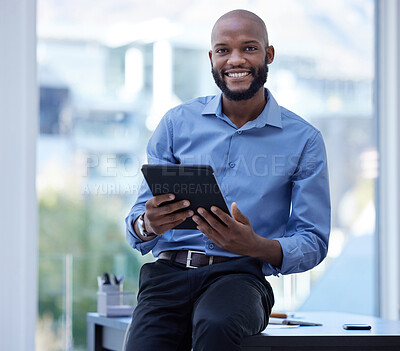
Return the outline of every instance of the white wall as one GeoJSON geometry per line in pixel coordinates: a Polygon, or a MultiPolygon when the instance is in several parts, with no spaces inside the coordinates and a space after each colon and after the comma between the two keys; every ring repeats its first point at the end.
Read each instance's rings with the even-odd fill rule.
{"type": "Polygon", "coordinates": [[[35,189],[35,174],[36,140],[38,123],[37,111],[36,60],[36,0],[0,0],[0,188],[0,350],[19,351],[34,350],[34,342],[37,302],[37,211],[35,189]]]}
{"type": "Polygon", "coordinates": [[[378,81],[376,94],[377,110],[379,117],[379,140],[380,162],[380,174],[378,188],[379,194],[378,207],[379,269],[379,301],[380,315],[385,318],[397,320],[400,315],[400,203],[400,88],[400,0],[379,0],[378,4],[377,31],[378,44],[377,51],[377,71],[378,81]]]}

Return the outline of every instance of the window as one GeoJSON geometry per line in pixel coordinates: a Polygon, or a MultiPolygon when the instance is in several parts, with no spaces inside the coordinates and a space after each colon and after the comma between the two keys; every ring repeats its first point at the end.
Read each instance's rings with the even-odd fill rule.
{"type": "MultiPolygon", "coordinates": [[[[210,95],[218,91],[213,82],[207,55],[211,28],[218,16],[232,9],[229,1],[174,1],[174,5],[151,0],[147,3],[117,0],[60,2],[53,0],[38,0],[38,73],[40,88],[40,137],[38,143],[38,163],[37,186],[40,213],[38,350],[85,349],[85,313],[96,310],[96,276],[106,271],[125,276],[124,290],[137,291],[138,273],[141,264],[153,258],[149,255],[142,257],[125,243],[124,218],[136,197],[140,180],[140,165],[145,162],[145,146],[152,130],[168,108],[200,95],[210,95]],[[210,16],[210,8],[216,9],[210,16]]],[[[372,93],[374,77],[373,62],[374,4],[372,0],[323,1],[309,0],[285,0],[280,2],[240,1],[235,6],[252,10],[266,20],[270,39],[276,50],[276,61],[271,65],[267,85],[281,105],[293,110],[320,129],[326,142],[329,162],[332,204],[332,231],[328,258],[312,271],[292,276],[270,277],[276,296],[276,310],[331,310],[370,314],[375,313],[374,264],[375,199],[374,180],[377,175],[376,119],[373,113],[372,93]],[[365,292],[360,296],[350,293],[354,285],[365,292]]]]}

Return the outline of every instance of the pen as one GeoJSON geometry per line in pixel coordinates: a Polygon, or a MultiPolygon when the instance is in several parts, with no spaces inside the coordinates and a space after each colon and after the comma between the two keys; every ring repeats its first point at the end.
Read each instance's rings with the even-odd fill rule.
{"type": "Polygon", "coordinates": [[[104,278],[104,285],[107,285],[111,283],[110,280],[109,274],[107,273],[105,273],[103,274],[104,278]]]}
{"type": "Polygon", "coordinates": [[[288,318],[288,315],[284,313],[276,313],[272,312],[270,315],[271,318],[288,318]]]}
{"type": "Polygon", "coordinates": [[[269,324],[274,325],[289,325],[308,326],[320,326],[323,324],[311,322],[299,320],[284,319],[280,318],[275,318],[273,317],[269,319],[269,324]]]}

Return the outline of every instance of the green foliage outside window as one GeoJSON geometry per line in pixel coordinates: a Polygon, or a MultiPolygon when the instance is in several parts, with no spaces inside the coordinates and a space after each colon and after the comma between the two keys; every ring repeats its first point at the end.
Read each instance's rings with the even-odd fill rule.
{"type": "Polygon", "coordinates": [[[71,293],[72,331],[74,349],[84,349],[86,341],[86,312],[97,311],[97,281],[96,277],[104,272],[112,272],[119,276],[124,273],[124,291],[137,291],[138,275],[140,267],[147,258],[143,258],[126,243],[125,237],[124,220],[127,210],[122,197],[89,195],[85,197],[51,189],[39,193],[39,232],[39,318],[42,322],[41,327],[47,330],[48,337],[44,347],[51,351],[61,350],[68,341],[64,331],[67,311],[67,289],[71,293]],[[64,338],[64,342],[60,343],[59,337],[64,338]],[[66,273],[69,264],[69,274],[66,273]],[[45,323],[51,319],[52,323],[45,323]],[[67,283],[69,277],[69,290],[67,283]]]}

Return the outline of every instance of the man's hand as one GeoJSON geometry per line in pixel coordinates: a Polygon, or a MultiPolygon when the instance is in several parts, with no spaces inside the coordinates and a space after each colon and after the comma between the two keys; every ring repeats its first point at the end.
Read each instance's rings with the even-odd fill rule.
{"type": "Polygon", "coordinates": [[[257,235],[255,234],[247,217],[240,212],[236,203],[233,203],[231,207],[231,211],[233,218],[217,207],[213,206],[212,205],[211,210],[220,220],[220,221],[202,207],[197,210],[202,217],[196,215],[192,218],[198,226],[198,229],[202,232],[216,244],[221,248],[237,254],[248,255],[256,244],[257,235]]]}
{"type": "Polygon", "coordinates": [[[186,218],[190,217],[194,214],[192,210],[188,210],[177,213],[174,212],[187,208],[190,204],[189,200],[185,200],[174,202],[170,202],[175,199],[175,195],[171,194],[164,194],[153,197],[147,201],[145,207],[144,224],[147,232],[161,235],[183,222],[186,218]],[[170,203],[164,205],[165,201],[170,203]]]}
{"type": "Polygon", "coordinates": [[[197,210],[202,217],[195,215],[191,218],[197,223],[197,228],[221,248],[234,253],[258,258],[275,266],[280,266],[282,262],[282,250],[279,242],[275,240],[264,238],[256,234],[253,229],[248,218],[239,210],[235,201],[231,207],[231,211],[233,218],[220,209],[214,206],[210,207],[213,214],[218,217],[220,221],[202,207],[197,210]]]}

